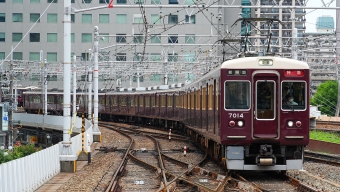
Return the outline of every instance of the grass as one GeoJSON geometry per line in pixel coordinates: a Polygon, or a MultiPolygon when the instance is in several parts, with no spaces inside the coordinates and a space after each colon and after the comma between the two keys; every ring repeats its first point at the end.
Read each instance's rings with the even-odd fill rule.
{"type": "Polygon", "coordinates": [[[340,135],[336,133],[325,132],[321,131],[317,131],[313,130],[314,131],[310,131],[310,139],[322,141],[333,143],[340,144],[340,135]]]}

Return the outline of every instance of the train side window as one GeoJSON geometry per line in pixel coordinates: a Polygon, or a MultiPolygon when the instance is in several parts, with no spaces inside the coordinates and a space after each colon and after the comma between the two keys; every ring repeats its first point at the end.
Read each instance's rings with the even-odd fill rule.
{"type": "Polygon", "coordinates": [[[247,109],[247,111],[250,107],[250,82],[248,81],[226,81],[225,84],[225,96],[224,100],[225,104],[225,109],[247,109]]]}
{"type": "Polygon", "coordinates": [[[115,96],[113,96],[113,101],[112,99],[113,103],[112,101],[112,106],[117,106],[117,97],[115,96]]]}
{"type": "Polygon", "coordinates": [[[165,95],[161,95],[161,107],[165,107],[166,103],[166,96],[165,95]]]}
{"type": "Polygon", "coordinates": [[[126,106],[126,97],[124,96],[120,96],[120,105],[122,106],[126,106]]]}
{"type": "MultiPolygon", "coordinates": [[[[196,110],[200,110],[201,102],[200,97],[201,99],[201,95],[200,91],[202,90],[197,90],[196,93],[196,110]]],[[[205,108],[204,104],[205,106],[205,101],[202,96],[203,101],[202,104],[205,108]]],[[[203,93],[204,95],[204,92],[203,93]]]]}
{"type": "Polygon", "coordinates": [[[104,105],[105,103],[105,101],[104,97],[100,97],[99,100],[99,104],[104,105]]]}
{"type": "Polygon", "coordinates": [[[195,91],[191,92],[191,100],[190,98],[191,104],[191,109],[194,109],[194,103],[195,105],[194,101],[195,102],[194,96],[195,98],[195,92],[193,92],[195,91]]]}
{"type": "Polygon", "coordinates": [[[131,96],[130,99],[130,106],[133,107],[134,107],[134,96],[131,96]]]}
{"type": "Polygon", "coordinates": [[[54,104],[54,95],[50,96],[47,97],[47,102],[50,103],[54,104]]]}
{"type": "Polygon", "coordinates": [[[298,81],[283,81],[282,84],[282,109],[285,110],[305,110],[306,108],[306,82],[298,81]]]}
{"type": "Polygon", "coordinates": [[[213,95],[214,97],[213,93],[214,89],[213,91],[213,85],[209,85],[208,94],[208,109],[211,110],[213,109],[213,95]]]}

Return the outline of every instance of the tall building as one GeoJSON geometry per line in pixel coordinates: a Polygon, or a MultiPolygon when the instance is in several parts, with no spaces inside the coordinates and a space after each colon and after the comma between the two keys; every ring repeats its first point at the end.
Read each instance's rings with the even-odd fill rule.
{"type": "Polygon", "coordinates": [[[324,82],[328,80],[337,80],[337,66],[336,68],[338,58],[336,58],[336,38],[334,28],[334,21],[333,17],[329,16],[322,16],[317,18],[316,23],[316,28],[317,32],[313,32],[305,33],[304,37],[306,49],[305,54],[306,60],[310,66],[311,70],[311,92],[313,95],[316,91],[317,86],[324,82]]]}

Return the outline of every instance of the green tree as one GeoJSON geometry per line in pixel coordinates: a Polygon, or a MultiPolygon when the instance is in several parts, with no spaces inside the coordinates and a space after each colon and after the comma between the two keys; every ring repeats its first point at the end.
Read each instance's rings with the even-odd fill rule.
{"type": "Polygon", "coordinates": [[[337,104],[338,88],[338,82],[336,81],[327,81],[323,83],[317,88],[316,94],[311,98],[310,104],[316,106],[318,106],[318,108],[323,114],[327,114],[329,116],[335,116],[336,108],[337,104]]]}
{"type": "Polygon", "coordinates": [[[13,150],[6,150],[6,154],[7,153],[5,156],[5,151],[0,150],[0,164],[5,163],[9,161],[17,159],[22,157],[27,156],[31,154],[37,152],[35,151],[39,151],[43,148],[41,147],[37,148],[33,145],[35,144],[27,144],[29,145],[14,146],[13,150]]]}

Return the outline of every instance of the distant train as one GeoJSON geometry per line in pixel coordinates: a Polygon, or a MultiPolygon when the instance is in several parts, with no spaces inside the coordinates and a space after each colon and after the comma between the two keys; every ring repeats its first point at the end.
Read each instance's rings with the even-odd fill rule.
{"type": "MultiPolygon", "coordinates": [[[[242,57],[226,61],[219,67],[214,69],[196,81],[187,85],[179,84],[175,86],[163,86],[148,88],[143,91],[120,89],[113,91],[99,93],[99,119],[104,120],[109,120],[150,124],[169,129],[176,129],[186,133],[207,150],[208,154],[230,170],[282,170],[301,169],[303,164],[304,147],[309,143],[309,80],[310,72],[307,63],[295,60],[273,56],[259,56],[257,57],[242,57]]],[[[26,91],[23,95],[23,106],[27,112],[36,112],[42,109],[42,92],[26,91]]],[[[63,92],[48,92],[48,111],[53,114],[62,114],[63,92]]],[[[78,113],[87,112],[87,93],[77,93],[78,113]]]]}

